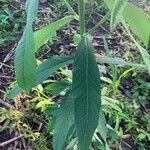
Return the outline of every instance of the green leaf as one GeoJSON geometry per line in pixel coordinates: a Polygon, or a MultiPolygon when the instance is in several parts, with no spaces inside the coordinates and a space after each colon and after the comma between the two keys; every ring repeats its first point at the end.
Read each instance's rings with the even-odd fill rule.
{"type": "Polygon", "coordinates": [[[104,1],[106,5],[109,9],[112,9],[113,5],[115,1],[116,0],[104,0],[104,1]]]}
{"type": "MultiPolygon", "coordinates": [[[[46,60],[41,64],[37,67],[36,83],[35,86],[42,83],[45,80],[56,71],[60,68],[68,64],[74,63],[73,62],[73,56],[69,56],[66,55],[62,56],[54,56],[50,58],[49,58],[46,60]]],[[[18,95],[19,93],[23,92],[23,89],[20,88],[19,85],[17,85],[14,87],[9,91],[8,91],[7,95],[6,95],[8,99],[11,99],[18,95]]]]}
{"type": "Polygon", "coordinates": [[[106,142],[107,136],[107,130],[105,117],[102,111],[100,111],[99,123],[97,128],[104,141],[106,142]]]}
{"type": "Polygon", "coordinates": [[[117,111],[120,112],[122,112],[121,108],[119,106],[119,102],[116,100],[115,99],[103,96],[102,99],[102,105],[104,106],[112,109],[112,108],[117,111]]]}
{"type": "Polygon", "coordinates": [[[98,128],[97,126],[98,131],[105,143],[106,150],[110,150],[110,149],[107,142],[107,125],[106,127],[107,123],[106,125],[106,120],[104,115],[101,109],[100,113],[99,120],[98,128]]]}
{"type": "Polygon", "coordinates": [[[73,58],[74,57],[65,55],[63,56],[54,56],[50,58],[49,58],[43,62],[43,63],[38,66],[37,70],[37,74],[36,78],[37,80],[36,85],[40,84],[49,77],[49,75],[53,74],[56,71],[61,67],[65,66],[65,65],[73,63],[73,58]]]}
{"type": "Polygon", "coordinates": [[[18,86],[18,84],[16,84],[13,88],[6,93],[6,97],[9,99],[13,99],[15,97],[20,93],[23,92],[23,89],[18,86]]]}
{"type": "Polygon", "coordinates": [[[75,125],[78,137],[78,141],[80,150],[86,150],[89,148],[93,135],[98,123],[100,106],[101,101],[100,94],[100,75],[99,71],[94,55],[94,51],[91,43],[87,38],[83,38],[78,47],[74,62],[73,77],[73,96],[75,103],[74,109],[75,115],[75,125]]]}
{"type": "MultiPolygon", "coordinates": [[[[147,15],[145,13],[142,9],[135,5],[131,3],[127,2],[124,9],[122,13],[122,16],[127,24],[129,25],[132,31],[144,44],[147,48],[149,47],[150,43],[150,17],[147,15]]],[[[109,9],[112,9],[115,1],[113,0],[104,0],[109,9]]]]}
{"type": "Polygon", "coordinates": [[[73,106],[73,100],[72,95],[68,95],[68,93],[64,98],[60,105],[60,106],[57,112],[56,121],[54,132],[53,141],[53,146],[54,150],[63,150],[63,148],[67,139],[67,135],[68,135],[70,129],[74,123],[74,118],[73,111],[74,113],[73,106]]]}
{"type": "Polygon", "coordinates": [[[26,1],[26,5],[27,19],[27,24],[30,24],[32,27],[32,24],[37,14],[38,10],[38,0],[34,0],[30,1],[32,0],[28,0],[26,1]]]}
{"type": "Polygon", "coordinates": [[[43,28],[39,30],[34,33],[35,43],[35,51],[39,50],[38,49],[49,41],[49,39],[53,37],[53,33],[56,32],[56,31],[64,26],[74,19],[74,16],[67,16],[55,22],[50,24],[43,28]]]}
{"type": "Polygon", "coordinates": [[[124,11],[126,0],[115,0],[114,5],[113,3],[113,7],[111,11],[111,15],[110,26],[111,32],[114,30],[118,22],[119,22],[120,16],[122,16],[122,12],[124,11]]]}
{"type": "Polygon", "coordinates": [[[124,59],[117,57],[112,57],[106,56],[100,57],[98,56],[96,57],[97,63],[102,64],[106,64],[104,63],[111,65],[109,64],[118,65],[124,65],[133,67],[138,68],[148,69],[147,68],[147,66],[143,64],[137,64],[125,61],[124,59]]]}
{"type": "Polygon", "coordinates": [[[126,24],[124,20],[122,20],[122,24],[123,24],[125,28],[128,33],[128,34],[133,42],[134,42],[136,46],[140,52],[143,58],[143,60],[146,65],[148,69],[150,75],[150,55],[147,51],[147,50],[142,47],[134,38],[130,32],[130,30],[129,30],[127,25],[126,24]]]}
{"type": "Polygon", "coordinates": [[[35,18],[37,12],[38,4],[38,0],[34,0],[30,1],[28,0],[26,4],[27,8],[27,23],[22,37],[16,49],[15,54],[15,70],[17,81],[20,87],[25,90],[28,90],[34,86],[35,86],[36,68],[36,60],[34,52],[35,51],[34,38],[32,27],[32,24],[35,18]]]}
{"type": "Polygon", "coordinates": [[[130,27],[132,31],[139,39],[143,41],[144,45],[147,47],[149,46],[150,30],[150,19],[144,12],[141,8],[139,8],[136,6],[130,3],[127,3],[126,7],[125,8],[123,13],[123,17],[125,21],[130,27]]]}
{"type": "Polygon", "coordinates": [[[50,93],[54,95],[57,95],[63,91],[70,86],[70,83],[68,81],[62,80],[61,81],[55,82],[50,84],[44,88],[44,91],[48,93],[50,93]]]}
{"type": "Polygon", "coordinates": [[[36,67],[36,60],[34,52],[34,42],[33,33],[31,29],[27,29],[26,27],[26,29],[23,36],[16,49],[15,56],[15,70],[17,81],[20,87],[25,90],[29,90],[31,88],[35,86],[36,67]]]}

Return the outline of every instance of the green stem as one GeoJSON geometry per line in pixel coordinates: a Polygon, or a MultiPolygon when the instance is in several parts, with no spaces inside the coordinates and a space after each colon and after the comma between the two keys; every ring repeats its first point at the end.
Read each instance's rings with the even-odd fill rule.
{"type": "Polygon", "coordinates": [[[84,0],[79,0],[79,15],[80,27],[80,31],[82,38],[85,32],[85,9],[84,0]]]}
{"type": "Polygon", "coordinates": [[[110,15],[110,11],[96,24],[89,32],[88,32],[84,35],[89,35],[93,33],[93,31],[94,33],[96,29],[100,27],[106,22],[110,15]]]}
{"type": "Polygon", "coordinates": [[[66,0],[64,0],[65,3],[69,11],[73,14],[74,14],[76,19],[79,20],[79,16],[70,5],[66,0]]]}

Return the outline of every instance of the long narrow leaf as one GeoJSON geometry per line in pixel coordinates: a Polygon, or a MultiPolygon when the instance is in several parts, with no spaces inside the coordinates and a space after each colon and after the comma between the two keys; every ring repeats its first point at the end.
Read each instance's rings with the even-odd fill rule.
{"type": "Polygon", "coordinates": [[[142,69],[143,67],[143,69],[147,69],[147,66],[143,64],[137,64],[125,61],[124,59],[117,57],[112,57],[104,56],[100,57],[98,56],[96,57],[97,63],[102,64],[107,64],[112,65],[110,64],[117,65],[122,65],[129,66],[142,69]]]}
{"type": "Polygon", "coordinates": [[[34,33],[35,43],[35,51],[36,51],[42,46],[47,43],[50,38],[52,38],[54,32],[55,32],[59,29],[63,27],[63,26],[67,24],[74,19],[74,16],[67,16],[55,22],[50,24],[43,28],[39,30],[34,33]]]}
{"type": "Polygon", "coordinates": [[[56,121],[54,132],[53,143],[53,149],[56,150],[63,150],[63,148],[67,139],[67,136],[70,129],[74,123],[74,118],[73,111],[74,113],[73,104],[74,103],[73,100],[72,95],[68,95],[68,93],[64,98],[60,105],[60,107],[57,112],[56,121]]]}
{"type": "Polygon", "coordinates": [[[29,90],[31,88],[35,86],[36,78],[36,60],[34,52],[35,51],[34,38],[32,27],[32,24],[35,18],[37,12],[38,4],[38,0],[34,0],[30,1],[28,0],[26,4],[27,8],[27,23],[25,28],[24,33],[16,49],[15,54],[15,70],[17,81],[20,87],[25,90],[29,90]]]}
{"type": "Polygon", "coordinates": [[[100,112],[99,123],[97,128],[99,133],[101,136],[105,143],[106,150],[110,150],[109,146],[107,142],[107,125],[106,127],[107,123],[106,125],[106,120],[104,115],[102,111],[102,109],[100,112]]]}
{"type": "Polygon", "coordinates": [[[89,148],[93,135],[98,123],[100,106],[101,105],[100,100],[101,102],[100,95],[100,75],[97,64],[95,59],[92,45],[90,41],[86,38],[83,38],[78,47],[74,62],[73,79],[73,97],[75,102],[74,103],[75,121],[75,125],[78,137],[78,141],[80,150],[86,150],[89,148]]]}
{"type": "Polygon", "coordinates": [[[48,59],[42,63],[42,64],[38,66],[37,70],[37,74],[36,79],[37,79],[36,84],[37,85],[41,83],[48,78],[48,76],[55,72],[57,70],[61,67],[65,66],[65,65],[73,63],[73,58],[74,57],[65,55],[63,56],[53,56],[53,57],[48,59]]]}

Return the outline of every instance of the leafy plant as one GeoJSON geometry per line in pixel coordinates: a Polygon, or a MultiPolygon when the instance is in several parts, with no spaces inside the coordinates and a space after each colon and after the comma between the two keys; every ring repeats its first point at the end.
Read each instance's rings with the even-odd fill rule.
{"type": "MultiPolygon", "coordinates": [[[[92,41],[87,37],[91,34],[99,27],[103,25],[111,15],[110,27],[113,31],[119,21],[124,25],[128,32],[128,28],[127,24],[129,24],[134,34],[139,35],[135,33],[138,25],[135,27],[129,20],[129,16],[126,12],[129,8],[130,3],[120,0],[116,0],[114,4],[110,1],[105,0],[106,4],[109,6],[110,10],[102,20],[95,25],[90,31],[86,33],[85,20],[85,4],[84,0],[78,0],[79,10],[79,17],[70,5],[70,1],[64,1],[69,11],[72,15],[67,16],[37,31],[33,32],[33,23],[37,13],[38,7],[38,0],[27,0],[26,3],[27,21],[24,33],[16,49],[15,56],[15,68],[17,80],[16,86],[6,95],[11,98],[22,92],[28,92],[36,86],[43,83],[49,76],[53,74],[59,69],[69,64],[73,64],[73,72],[72,83],[67,84],[62,81],[55,84],[49,85],[44,89],[56,92],[52,87],[62,87],[57,92],[58,95],[63,89],[67,89],[63,98],[60,104],[56,104],[56,109],[54,113],[55,122],[53,140],[53,146],[54,150],[62,150],[71,140],[72,147],[78,146],[80,150],[87,150],[91,147],[91,142],[100,140],[98,136],[100,134],[103,140],[107,150],[109,149],[106,138],[107,134],[106,122],[102,112],[102,105],[108,105],[121,112],[120,108],[117,107],[116,102],[111,105],[112,99],[110,98],[101,96],[101,85],[100,74],[98,64],[102,64],[104,63],[116,65],[116,64],[134,66],[134,67],[146,69],[150,71],[149,66],[150,58],[149,60],[148,52],[135,41],[131,34],[128,34],[137,46],[141,53],[144,61],[146,65],[127,62],[120,58],[113,58],[109,56],[103,57],[96,57],[94,54],[94,49],[92,45],[92,41]],[[54,56],[44,61],[40,64],[37,64],[35,53],[38,49],[48,42],[56,31],[73,20],[74,18],[80,23],[80,35],[77,41],[78,44],[75,56],[54,56]]],[[[46,108],[46,106],[53,103],[43,100],[36,105],[36,108],[41,108],[43,112],[46,108]]],[[[147,39],[150,36],[146,37],[146,39],[139,37],[147,47],[148,46],[147,39]]],[[[118,79],[116,87],[120,82],[120,80],[126,72],[118,79]]],[[[116,127],[117,131],[119,124],[117,120],[116,127]]],[[[120,134],[122,134],[121,129],[120,134]]]]}

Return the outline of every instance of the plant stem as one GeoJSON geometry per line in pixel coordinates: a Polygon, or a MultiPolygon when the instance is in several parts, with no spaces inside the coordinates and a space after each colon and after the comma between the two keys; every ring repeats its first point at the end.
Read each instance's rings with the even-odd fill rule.
{"type": "Polygon", "coordinates": [[[79,15],[80,27],[80,31],[82,38],[85,32],[85,9],[84,0],[79,0],[79,15]]]}
{"type": "Polygon", "coordinates": [[[64,0],[65,3],[69,11],[73,14],[74,14],[76,19],[79,20],[79,16],[78,15],[70,5],[66,0],[64,0]]]}
{"type": "Polygon", "coordinates": [[[110,15],[110,11],[96,24],[89,32],[88,32],[84,35],[87,35],[92,34],[96,29],[100,27],[106,22],[110,15]]]}

